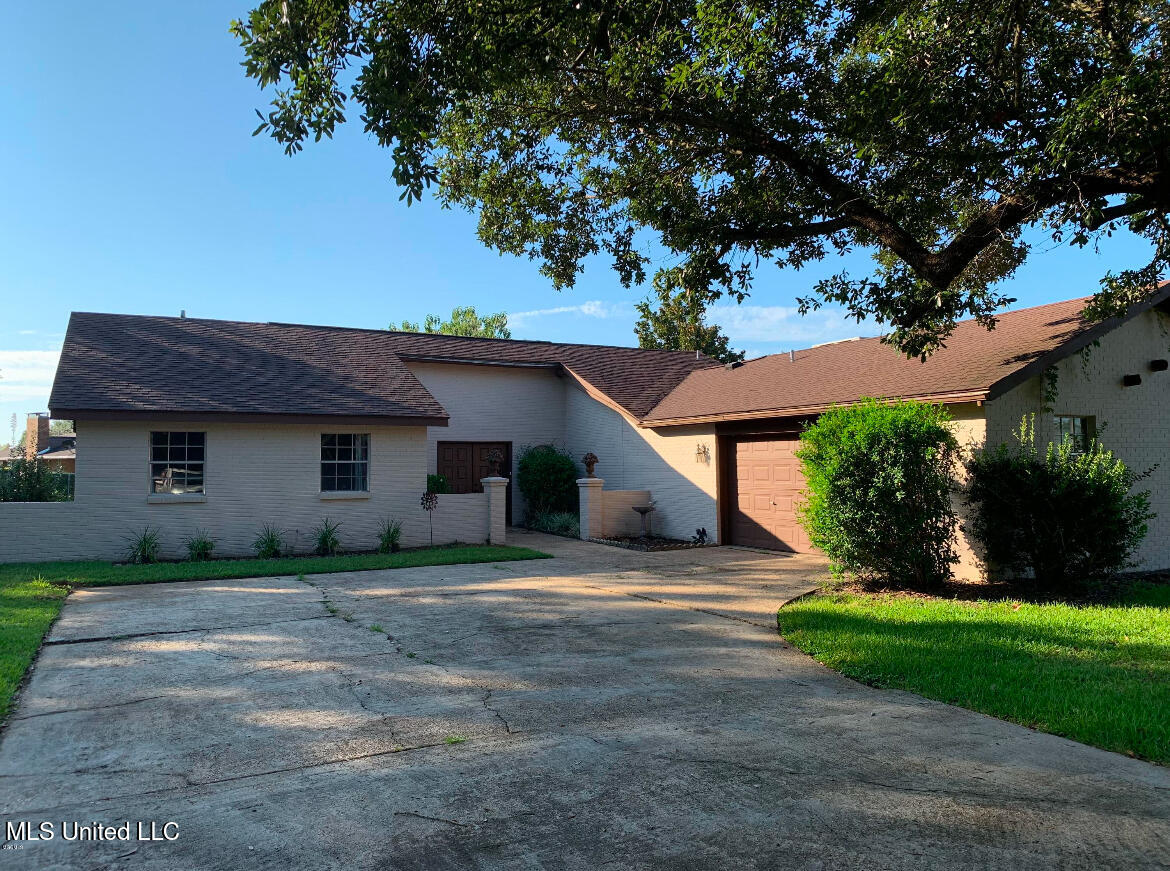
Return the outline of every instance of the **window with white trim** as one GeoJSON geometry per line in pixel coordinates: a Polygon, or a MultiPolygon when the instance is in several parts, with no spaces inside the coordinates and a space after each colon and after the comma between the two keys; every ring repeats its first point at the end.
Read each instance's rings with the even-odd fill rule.
{"type": "Polygon", "coordinates": [[[363,492],[369,490],[369,434],[321,434],[321,492],[363,492]]]}
{"type": "Polygon", "coordinates": [[[1056,415],[1055,419],[1060,441],[1071,439],[1077,451],[1084,452],[1089,450],[1096,435],[1095,430],[1095,417],[1089,416],[1056,415]]]}
{"type": "Polygon", "coordinates": [[[205,433],[184,431],[152,431],[150,435],[150,464],[151,494],[203,494],[205,490],[205,433]]]}

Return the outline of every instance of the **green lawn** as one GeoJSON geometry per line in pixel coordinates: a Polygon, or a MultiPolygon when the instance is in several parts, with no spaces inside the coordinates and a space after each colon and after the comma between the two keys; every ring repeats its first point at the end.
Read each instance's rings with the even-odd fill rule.
{"type": "Polygon", "coordinates": [[[800,649],[843,674],[873,686],[902,689],[1103,748],[1170,765],[1170,585],[1136,585],[1114,605],[1032,604],[1008,601],[980,602],[907,596],[823,592],[791,603],[777,613],[780,632],[800,649]]]}
{"type": "Polygon", "coordinates": [[[12,577],[0,581],[0,723],[6,716],[12,697],[41,644],[41,640],[59,611],[62,603],[69,590],[67,586],[52,584],[46,581],[12,577]]]}
{"type": "Polygon", "coordinates": [[[228,560],[140,565],[116,565],[106,562],[90,561],[0,564],[0,723],[5,717],[14,694],[71,587],[77,586],[103,586],[180,581],[329,573],[546,558],[550,555],[527,548],[483,545],[427,548],[391,554],[365,554],[328,557],[228,560]]]}

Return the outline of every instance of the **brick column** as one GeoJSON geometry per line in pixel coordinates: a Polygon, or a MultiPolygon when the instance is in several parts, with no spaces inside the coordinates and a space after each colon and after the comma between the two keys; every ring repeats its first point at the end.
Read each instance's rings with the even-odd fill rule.
{"type": "Polygon", "coordinates": [[[596,477],[587,477],[576,480],[579,488],[580,528],[580,538],[585,539],[604,536],[604,529],[602,491],[604,480],[596,477]]]}
{"type": "Polygon", "coordinates": [[[486,477],[480,480],[484,490],[488,497],[489,528],[488,541],[492,544],[506,544],[506,510],[508,479],[503,477],[486,477]]]}

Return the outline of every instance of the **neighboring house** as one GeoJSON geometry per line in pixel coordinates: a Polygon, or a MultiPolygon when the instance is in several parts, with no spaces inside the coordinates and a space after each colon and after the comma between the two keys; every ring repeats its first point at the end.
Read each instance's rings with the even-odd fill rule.
{"type": "Polygon", "coordinates": [[[76,434],[72,432],[52,433],[50,415],[41,413],[28,414],[26,425],[25,454],[27,458],[39,458],[52,470],[71,474],[75,473],[76,449],[76,434]]]}
{"type": "MultiPolygon", "coordinates": [[[[1159,515],[1140,554],[1146,567],[1170,567],[1170,449],[1160,420],[1170,395],[1164,285],[1158,297],[1123,318],[1090,327],[1079,318],[1084,299],[1004,313],[991,333],[972,321],[960,324],[943,349],[926,361],[908,360],[874,338],[838,342],[725,367],[691,353],[291,325],[94,314],[72,315],[50,404],[54,418],[73,419],[85,449],[77,470],[76,502],[55,507],[82,512],[84,533],[56,543],[67,552],[5,554],[15,538],[0,535],[0,559],[113,555],[128,529],[160,527],[167,552],[177,555],[182,537],[201,527],[220,540],[222,553],[244,552],[261,522],[280,524],[305,546],[308,529],[326,515],[342,521],[342,538],[369,544],[382,517],[403,519],[405,545],[426,543],[429,527],[418,505],[427,473],[442,472],[458,491],[477,491],[490,449],[499,448],[509,478],[523,445],[561,443],[576,457],[593,451],[615,516],[601,525],[620,528],[638,520],[628,506],[648,495],[656,502],[655,530],[687,539],[701,526],[718,542],[798,551],[809,548],[794,512],[801,481],[793,451],[802,424],[830,406],[869,396],[919,398],[948,404],[964,444],[1005,441],[1026,412],[1036,412],[1040,432],[1090,439],[1095,432],[1137,471],[1159,466],[1145,481],[1159,515]]],[[[483,494],[468,492],[445,497],[435,515],[436,540],[483,538],[483,494]]],[[[510,484],[507,511],[519,522],[526,511],[519,491],[510,484]]]]}
{"type": "Polygon", "coordinates": [[[23,446],[17,445],[0,448],[0,466],[15,458],[31,459],[37,457],[46,463],[49,468],[55,471],[73,474],[75,470],[76,450],[76,434],[72,432],[51,433],[51,422],[48,414],[32,413],[27,416],[26,432],[23,446]]]}

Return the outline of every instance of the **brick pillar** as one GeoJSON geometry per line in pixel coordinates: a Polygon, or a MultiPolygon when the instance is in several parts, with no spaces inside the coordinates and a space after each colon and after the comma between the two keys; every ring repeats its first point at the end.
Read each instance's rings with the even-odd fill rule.
{"type": "Polygon", "coordinates": [[[503,477],[486,477],[480,480],[484,490],[488,497],[489,528],[488,541],[492,544],[506,544],[506,511],[508,479],[503,477]]]}
{"type": "Polygon", "coordinates": [[[580,537],[584,539],[603,537],[604,531],[602,492],[604,480],[596,477],[587,477],[576,480],[579,490],[580,526],[580,537]]]}
{"type": "Polygon", "coordinates": [[[50,427],[50,420],[48,415],[34,414],[28,414],[26,426],[26,438],[25,453],[26,459],[32,460],[37,453],[49,445],[50,427]]]}

